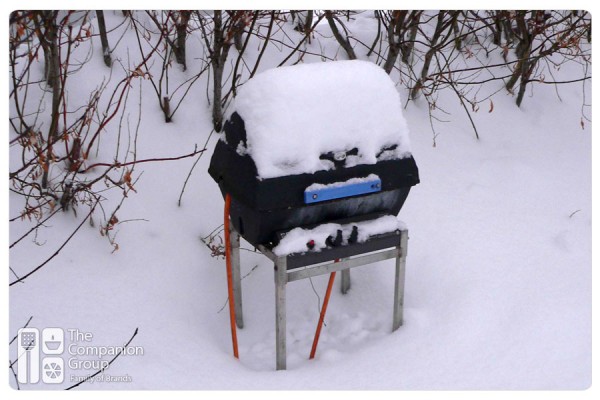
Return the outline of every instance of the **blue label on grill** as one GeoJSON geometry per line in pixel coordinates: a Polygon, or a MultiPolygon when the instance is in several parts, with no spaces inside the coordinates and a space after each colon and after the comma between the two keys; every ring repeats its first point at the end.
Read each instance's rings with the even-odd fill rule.
{"type": "Polygon", "coordinates": [[[378,178],[374,179],[370,179],[353,183],[350,181],[337,184],[323,185],[312,185],[307,188],[304,193],[304,200],[305,204],[311,204],[331,200],[355,196],[364,194],[373,193],[381,191],[381,179],[378,178]]]}

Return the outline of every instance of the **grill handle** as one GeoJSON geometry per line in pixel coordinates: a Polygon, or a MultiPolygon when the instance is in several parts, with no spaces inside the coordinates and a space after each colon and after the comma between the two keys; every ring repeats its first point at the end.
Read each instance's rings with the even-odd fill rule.
{"type": "Polygon", "coordinates": [[[331,200],[349,197],[378,192],[380,192],[382,184],[381,179],[380,178],[349,184],[344,184],[339,186],[333,185],[323,185],[322,187],[312,188],[309,186],[304,192],[304,204],[311,204],[331,200]]]}

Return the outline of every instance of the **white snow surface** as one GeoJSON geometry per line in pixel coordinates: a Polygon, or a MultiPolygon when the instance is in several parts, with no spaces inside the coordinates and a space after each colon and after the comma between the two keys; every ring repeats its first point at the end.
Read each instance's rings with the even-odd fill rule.
{"type": "Polygon", "coordinates": [[[335,237],[337,230],[342,230],[343,240],[342,245],[347,245],[347,239],[355,225],[358,229],[358,236],[357,241],[360,243],[364,242],[372,236],[391,232],[405,228],[405,224],[400,221],[394,216],[387,215],[371,220],[347,224],[326,223],[310,229],[298,228],[291,229],[273,250],[276,255],[280,256],[295,253],[300,253],[308,251],[307,244],[310,240],[314,240],[316,246],[310,251],[319,251],[326,247],[326,240],[329,235],[335,237]]]}
{"type": "Polygon", "coordinates": [[[373,164],[377,162],[377,155],[385,146],[398,145],[393,155],[386,154],[387,159],[403,157],[410,153],[408,128],[402,113],[400,98],[393,81],[382,69],[371,62],[354,60],[304,64],[271,69],[257,75],[242,86],[235,100],[234,108],[244,121],[246,129],[248,152],[256,164],[259,178],[267,178],[313,172],[332,168],[331,162],[320,160],[319,155],[332,151],[345,151],[357,147],[360,154],[355,164],[373,164]]]}
{"type": "MultiPolygon", "coordinates": [[[[223,198],[207,171],[211,151],[201,157],[178,207],[179,192],[196,159],[139,164],[134,173],[136,193],[131,192],[118,211],[118,252],[99,233],[100,215],[92,227],[87,221],[58,255],[23,282],[8,288],[8,340],[32,317],[29,327],[75,328],[94,334],[90,345],[121,346],[140,328],[130,345],[144,347],[144,355],[119,357],[103,375],[129,376],[132,381],[83,383],[77,390],[190,390],[357,389],[386,390],[582,390],[592,384],[592,123],[582,118],[583,88],[590,94],[590,81],[556,86],[531,83],[520,109],[499,82],[478,92],[479,99],[494,91],[492,113],[486,107],[471,114],[481,138],[477,141],[465,112],[452,91],[441,92],[436,104],[444,110],[443,121],[429,120],[429,105],[422,99],[409,102],[404,114],[411,129],[412,151],[419,167],[421,183],[412,189],[399,215],[409,229],[403,326],[392,334],[394,261],[389,260],[351,270],[352,289],[344,296],[335,282],[315,360],[308,359],[328,275],[287,284],[287,371],[275,371],[275,300],[272,263],[242,240],[241,261],[245,328],[238,330],[240,360],[232,357],[225,262],[201,241],[223,223],[223,198]]],[[[135,124],[140,99],[142,116],[137,148],[138,159],[188,154],[196,144],[214,147],[220,135],[213,134],[204,74],[192,88],[171,123],[165,123],[148,80],[133,84],[125,120],[135,124]]],[[[10,249],[8,281],[25,274],[51,256],[83,219],[87,209],[81,206],[77,215],[60,211],[42,230],[10,249]]],[[[93,35],[91,61],[71,77],[68,99],[72,109],[87,101],[90,91],[111,75],[114,86],[123,77],[123,70],[104,66],[99,36],[93,35]]],[[[111,44],[125,34],[111,56],[132,64],[140,59],[137,40],[120,12],[105,11],[111,44]]],[[[172,86],[191,79],[203,66],[195,61],[206,57],[201,39],[188,40],[188,69],[184,72],[174,67],[168,76],[172,86]]],[[[318,26],[308,51],[333,58],[344,56],[326,23],[318,26]]],[[[373,43],[377,22],[363,13],[345,25],[363,43],[373,43]]],[[[22,384],[21,390],[62,389],[72,384],[70,378],[91,373],[66,366],[64,384],[22,384]]],[[[266,49],[260,68],[277,66],[290,50],[275,44],[266,49]]],[[[8,243],[13,243],[36,224],[20,218],[9,224],[8,243]]],[[[576,77],[579,66],[566,63],[552,73],[557,80],[576,77]]],[[[111,162],[115,150],[103,146],[88,162],[111,162]]],[[[23,208],[21,198],[10,192],[9,218],[18,217],[23,208]]],[[[298,120],[301,124],[329,125],[329,116],[325,113],[298,120]]],[[[253,36],[243,57],[256,58],[262,47],[253,36]]],[[[17,145],[8,150],[11,171],[19,165],[21,154],[17,145]]],[[[304,37],[290,27],[276,36],[279,41],[304,37]]],[[[107,191],[106,212],[113,210],[121,199],[107,191]]],[[[104,144],[117,135],[115,125],[108,124],[104,144]]],[[[485,62],[502,63],[501,53],[491,52],[485,62]]],[[[301,62],[321,63],[320,57],[306,53],[301,62]]],[[[80,60],[88,56],[88,41],[79,45],[80,60]]],[[[10,360],[17,358],[15,341],[7,350],[10,360]]],[[[41,62],[31,73],[41,81],[43,69],[41,62]]],[[[357,56],[367,60],[366,49],[356,46],[357,56]]],[[[70,339],[67,335],[63,357],[67,363],[70,339]]],[[[15,387],[13,374],[7,369],[6,381],[15,387]]],[[[160,63],[154,63],[152,73],[160,77],[160,63]]],[[[312,82],[291,82],[294,89],[312,82]]],[[[401,75],[394,70],[391,78],[398,83],[401,75]]],[[[400,95],[405,102],[406,90],[399,84],[400,95]]]]}

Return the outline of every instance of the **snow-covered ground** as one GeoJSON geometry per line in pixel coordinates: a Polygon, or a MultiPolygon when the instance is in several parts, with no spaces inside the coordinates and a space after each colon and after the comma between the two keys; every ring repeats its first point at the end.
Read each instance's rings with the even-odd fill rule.
{"type": "MultiPolygon", "coordinates": [[[[209,135],[212,129],[204,83],[197,83],[170,124],[165,123],[150,86],[143,89],[138,158],[167,157],[188,153],[208,140],[208,151],[201,157],[178,208],[177,199],[194,159],[140,165],[136,170],[135,190],[120,209],[118,231],[118,252],[87,223],[57,257],[31,277],[9,289],[9,337],[13,337],[31,316],[33,328],[57,327],[93,334],[88,343],[67,334],[64,345],[121,346],[139,329],[130,345],[142,347],[142,354],[119,357],[105,373],[113,377],[129,376],[128,381],[83,383],[79,389],[583,389],[591,385],[592,346],[591,201],[591,122],[581,126],[582,85],[532,85],[520,109],[503,89],[493,97],[493,112],[484,109],[472,114],[481,137],[478,141],[454,93],[441,94],[438,104],[450,122],[436,122],[435,148],[426,104],[421,98],[403,110],[409,127],[412,152],[419,167],[421,183],[413,188],[399,216],[410,230],[403,327],[391,334],[394,261],[352,270],[352,287],[346,296],[334,289],[315,361],[308,357],[328,276],[288,284],[288,371],[275,371],[274,291],[272,263],[256,252],[242,251],[244,328],[238,331],[240,361],[232,358],[224,260],[213,256],[202,240],[222,223],[223,198],[206,171],[218,134],[209,135]]],[[[10,250],[10,267],[23,274],[50,256],[82,219],[69,212],[59,215],[36,238],[10,250]]],[[[86,96],[106,73],[97,41],[93,59],[73,79],[73,96],[86,96]]],[[[20,385],[24,389],[57,389],[73,385],[73,378],[90,372],[68,367],[65,383],[20,385]]],[[[265,53],[261,69],[277,65],[283,58],[275,45],[265,53]]],[[[336,48],[332,38],[322,38],[311,45],[334,56],[336,48]]],[[[133,37],[127,36],[114,54],[126,61],[128,42],[134,54],[133,37]]],[[[350,28],[368,37],[369,20],[359,18],[350,28]]],[[[29,228],[12,222],[9,237],[11,243],[29,228]]],[[[201,41],[190,40],[189,61],[200,54],[201,41]]],[[[192,76],[196,70],[192,60],[187,73],[174,70],[171,80],[192,76]]],[[[19,214],[21,204],[11,195],[9,217],[19,214]]],[[[111,12],[106,15],[109,26],[116,26],[123,16],[111,12]]],[[[63,359],[95,359],[66,353],[63,359]]],[[[132,125],[137,117],[137,106],[132,102],[132,125]]],[[[14,361],[17,349],[13,343],[8,354],[14,361]]],[[[305,56],[305,62],[320,62],[318,57],[305,56]]],[[[135,100],[139,94],[137,85],[130,96],[135,100]]],[[[404,104],[407,92],[398,86],[404,104]]],[[[15,386],[11,370],[6,378],[15,386]]]]}

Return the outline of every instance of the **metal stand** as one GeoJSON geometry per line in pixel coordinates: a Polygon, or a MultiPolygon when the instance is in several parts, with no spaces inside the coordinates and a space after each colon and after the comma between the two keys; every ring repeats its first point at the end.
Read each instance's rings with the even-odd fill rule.
{"type": "Polygon", "coordinates": [[[351,286],[350,269],[346,269],[341,271],[341,293],[346,295],[351,286]]]}
{"type": "Polygon", "coordinates": [[[236,324],[239,329],[243,328],[242,294],[240,270],[240,236],[233,226],[230,221],[229,226],[230,231],[231,253],[232,275],[234,295],[234,306],[236,318],[236,324]]]}
{"type": "MultiPolygon", "coordinates": [[[[369,240],[370,245],[365,247],[366,252],[350,257],[331,257],[325,262],[315,263],[314,253],[296,254],[284,256],[278,256],[265,246],[259,246],[259,250],[266,256],[274,262],[276,325],[276,370],[286,370],[286,284],[290,282],[330,273],[334,271],[342,271],[342,293],[346,294],[350,287],[350,269],[392,258],[396,258],[392,331],[397,330],[402,324],[406,253],[407,255],[408,230],[402,230],[394,233],[392,242],[389,236],[379,242],[379,246],[386,246],[378,248],[377,239],[369,240]],[[334,258],[343,258],[338,262],[334,262],[334,258]]],[[[239,235],[230,223],[231,235],[231,249],[236,319],[236,323],[239,328],[243,328],[241,279],[240,274],[239,235]]],[[[327,257],[327,249],[318,254],[318,258],[327,257]]]]}

